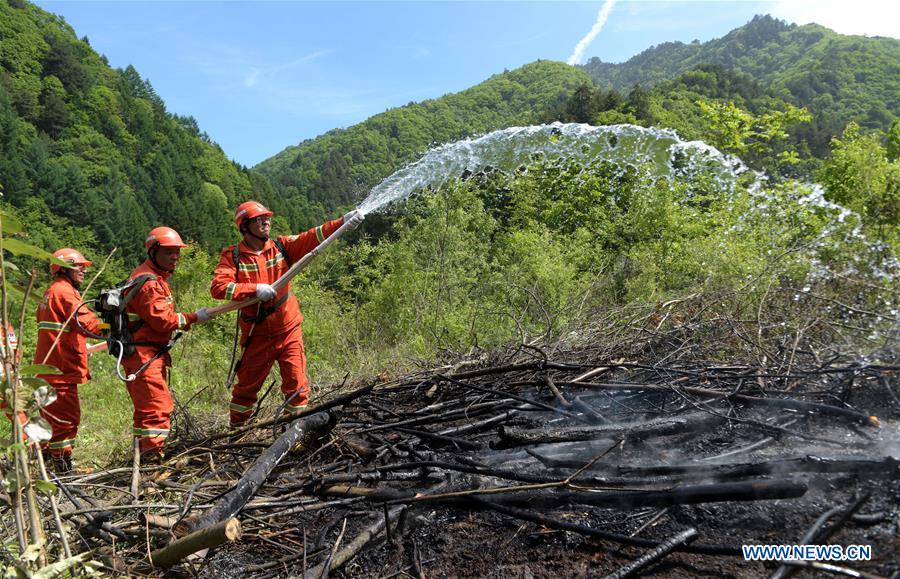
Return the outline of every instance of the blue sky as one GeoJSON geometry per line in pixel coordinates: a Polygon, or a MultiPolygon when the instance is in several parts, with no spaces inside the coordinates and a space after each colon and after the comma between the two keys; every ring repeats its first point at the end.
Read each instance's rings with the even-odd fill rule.
{"type": "MultiPolygon", "coordinates": [[[[395,1],[391,2],[211,1],[180,2],[37,0],[41,8],[63,16],[80,37],[87,36],[95,50],[106,55],[113,68],[132,65],[151,83],[173,113],[195,116],[201,128],[233,159],[249,167],[296,143],[338,127],[350,126],[387,109],[463,90],[495,74],[540,59],[566,61],[597,20],[603,1],[585,2],[449,2],[395,1]]],[[[585,49],[580,63],[593,56],[609,62],[621,62],[653,45],[668,41],[711,40],[747,22],[756,13],[771,13],[799,23],[815,21],[844,32],[899,36],[897,2],[881,5],[863,0],[853,2],[786,0],[760,2],[619,0],[610,7],[605,25],[585,49]]]]}

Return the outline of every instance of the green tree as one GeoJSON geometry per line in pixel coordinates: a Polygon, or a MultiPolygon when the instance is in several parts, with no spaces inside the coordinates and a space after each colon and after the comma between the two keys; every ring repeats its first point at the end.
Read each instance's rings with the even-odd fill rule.
{"type": "MultiPolygon", "coordinates": [[[[795,123],[808,122],[812,118],[807,110],[785,103],[785,110],[776,110],[756,115],[740,108],[730,101],[722,102],[702,100],[696,101],[706,122],[704,129],[705,138],[721,151],[741,156],[752,154],[756,158],[764,154],[775,144],[788,138],[787,128],[795,123]]],[[[781,152],[777,158],[780,163],[790,165],[799,162],[797,151],[787,150],[781,152]]]]}
{"type": "Polygon", "coordinates": [[[879,133],[863,134],[857,124],[851,123],[846,128],[842,136],[832,140],[832,157],[827,160],[819,177],[825,188],[827,198],[852,209],[863,217],[863,221],[876,229],[881,240],[896,242],[898,237],[897,229],[900,224],[900,160],[890,160],[879,133]]]}

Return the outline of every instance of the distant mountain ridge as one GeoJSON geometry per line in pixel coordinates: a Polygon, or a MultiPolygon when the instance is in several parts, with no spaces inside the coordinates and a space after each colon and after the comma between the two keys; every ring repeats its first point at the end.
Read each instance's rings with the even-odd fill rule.
{"type": "Polygon", "coordinates": [[[322,211],[356,202],[363,193],[406,163],[416,159],[432,146],[510,126],[539,123],[546,120],[548,111],[563,106],[579,85],[590,83],[590,79],[582,70],[554,61],[537,61],[514,70],[495,75],[480,84],[463,91],[389,110],[346,129],[337,129],[289,148],[254,167],[268,177],[279,192],[289,199],[308,199],[322,211]]]}
{"type": "Polygon", "coordinates": [[[765,15],[754,17],[749,23],[730,32],[721,38],[702,43],[667,42],[648,49],[621,64],[604,63],[595,56],[582,67],[600,87],[626,91],[637,85],[647,88],[675,78],[686,71],[709,65],[716,65],[750,76],[773,94],[783,99],[809,108],[837,127],[854,120],[864,127],[886,129],[894,117],[900,116],[900,39],[879,37],[845,36],[817,24],[797,26],[765,15]]]}
{"type": "MultiPolygon", "coordinates": [[[[604,63],[595,58],[579,68],[556,62],[539,61],[493,77],[465,91],[387,111],[349,128],[335,130],[288,148],[254,168],[269,178],[277,192],[315,214],[324,216],[333,207],[353,204],[371,186],[423,153],[430,146],[513,125],[554,121],[595,122],[569,113],[579,109],[577,90],[589,79],[600,88],[619,93],[605,95],[606,106],[631,111],[634,121],[678,127],[652,111],[643,111],[646,90],[684,95],[685,75],[700,71],[700,76],[719,76],[719,82],[737,81],[714,98],[737,101],[753,108],[746,94],[730,94],[728,90],[755,90],[766,104],[785,102],[807,107],[814,115],[813,121],[793,130],[796,140],[806,142],[807,154],[821,157],[827,153],[831,136],[839,135],[850,120],[866,128],[886,130],[900,113],[900,39],[844,36],[818,25],[790,25],[769,16],[758,16],[723,37],[704,43],[668,42],[649,49],[621,64],[604,63]]],[[[626,122],[630,116],[619,116],[611,122],[626,122]]],[[[689,118],[681,118],[681,124],[694,122],[689,118]]]]}

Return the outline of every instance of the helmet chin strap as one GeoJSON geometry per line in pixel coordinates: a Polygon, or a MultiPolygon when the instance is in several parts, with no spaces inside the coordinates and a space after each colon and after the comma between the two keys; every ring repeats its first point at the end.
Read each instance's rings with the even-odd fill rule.
{"type": "Polygon", "coordinates": [[[168,269],[164,268],[157,262],[156,255],[156,250],[160,247],[157,241],[148,251],[148,256],[154,265],[160,270],[172,273],[175,269],[168,269]]]}
{"type": "Polygon", "coordinates": [[[265,236],[265,237],[254,234],[250,229],[248,223],[249,219],[245,219],[241,224],[240,233],[249,235],[254,238],[255,238],[264,243],[269,240],[269,236],[265,236]]]}
{"type": "Polygon", "coordinates": [[[71,276],[70,271],[67,267],[66,269],[59,271],[56,275],[62,275],[66,277],[69,281],[76,289],[80,289],[80,282],[79,282],[71,276]]]}

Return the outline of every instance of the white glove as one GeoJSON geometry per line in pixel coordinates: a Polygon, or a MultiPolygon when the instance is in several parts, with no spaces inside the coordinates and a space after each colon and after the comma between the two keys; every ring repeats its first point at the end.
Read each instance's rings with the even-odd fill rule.
{"type": "Polygon", "coordinates": [[[272,299],[276,296],[277,292],[271,285],[262,283],[256,285],[256,296],[260,298],[263,301],[268,301],[272,299]]]}
{"type": "Polygon", "coordinates": [[[194,323],[201,324],[207,322],[210,318],[210,316],[207,308],[204,307],[196,311],[197,321],[194,323]]]}
{"type": "Polygon", "coordinates": [[[343,220],[343,224],[348,224],[350,229],[354,229],[358,228],[360,224],[364,221],[365,217],[365,213],[358,209],[356,209],[351,211],[344,215],[343,220]]]}

